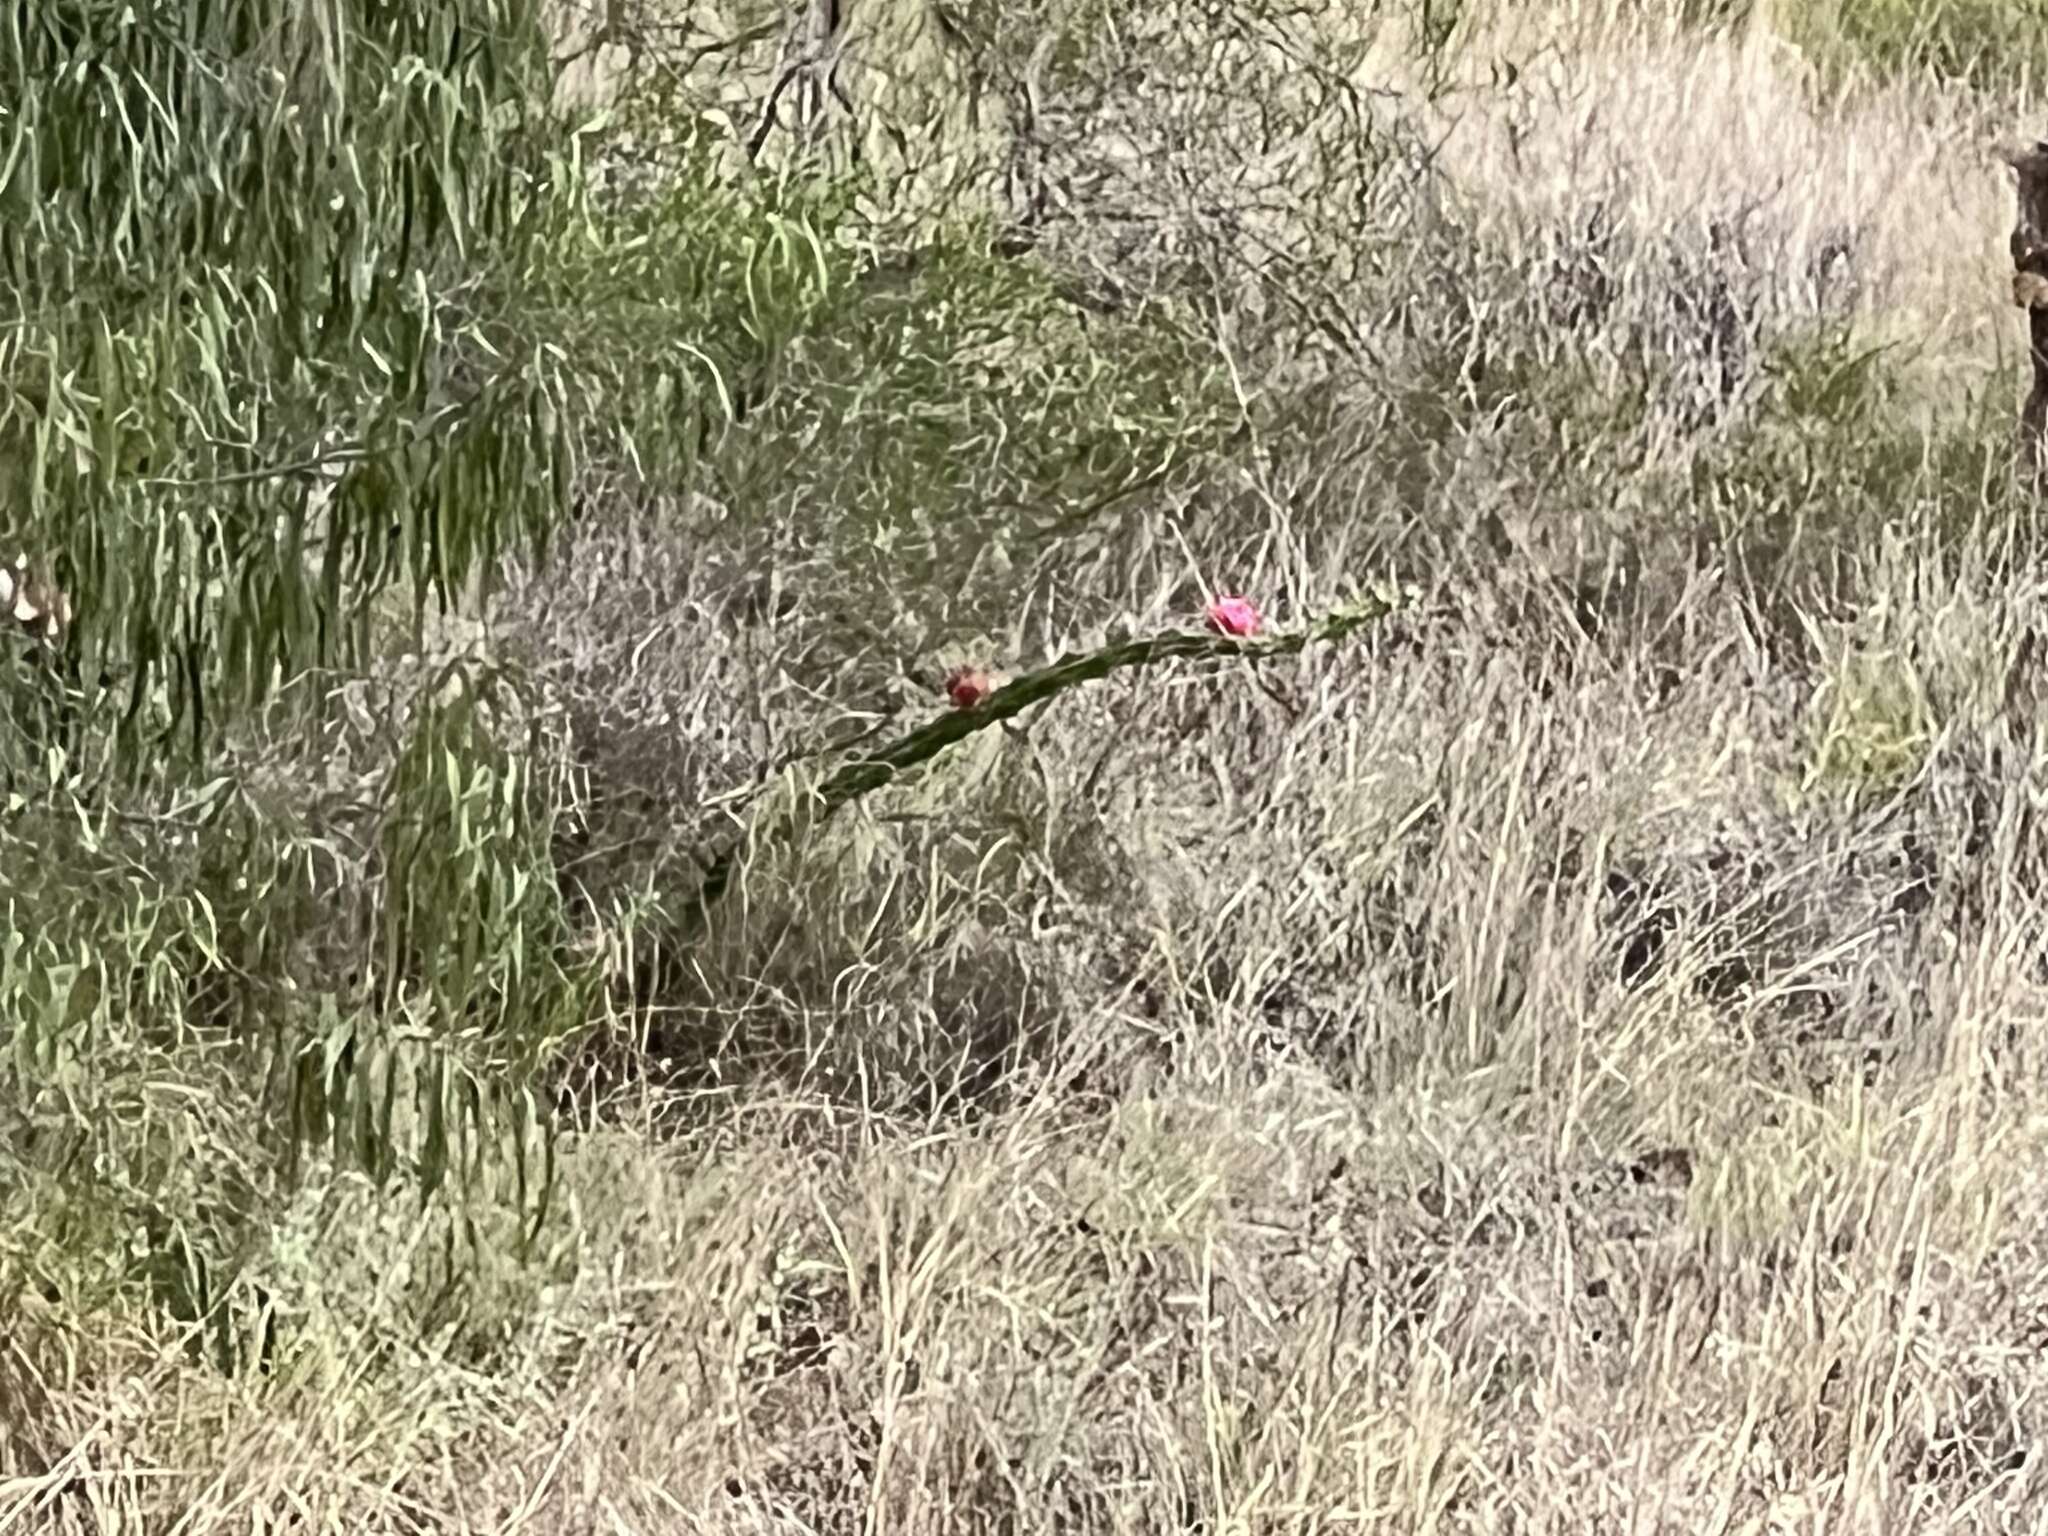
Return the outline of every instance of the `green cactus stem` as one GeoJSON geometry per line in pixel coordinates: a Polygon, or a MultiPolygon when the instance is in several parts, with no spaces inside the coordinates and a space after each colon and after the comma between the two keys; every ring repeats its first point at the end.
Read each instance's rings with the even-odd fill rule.
{"type": "MultiPolygon", "coordinates": [[[[795,809],[785,812],[770,837],[778,842],[793,835],[799,826],[815,826],[852,801],[887,784],[973,734],[1011,718],[1070,689],[1120,671],[1180,659],[1242,658],[1256,661],[1299,652],[1310,644],[1337,641],[1405,606],[1403,596],[1383,592],[1333,611],[1298,629],[1247,638],[1197,631],[1174,631],[1126,641],[1086,653],[1066,656],[1012,681],[972,707],[951,709],[878,751],[842,764],[795,809]]],[[[721,850],[712,861],[687,912],[693,935],[701,934],[712,909],[727,892],[749,837],[743,833],[721,850]]]]}

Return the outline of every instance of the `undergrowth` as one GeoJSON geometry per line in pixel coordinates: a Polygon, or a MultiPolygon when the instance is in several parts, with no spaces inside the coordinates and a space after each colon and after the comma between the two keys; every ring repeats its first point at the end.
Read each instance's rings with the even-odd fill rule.
{"type": "Polygon", "coordinates": [[[1964,294],[1998,295],[2006,190],[1933,175],[1963,119],[2021,112],[2034,69],[2022,6],[1773,6],[1804,60],[1747,42],[1748,8],[1615,6],[1497,17],[1478,7],[843,8],[832,38],[760,6],[675,23],[514,3],[138,6],[75,0],[0,15],[0,531],[72,617],[1,636],[0,1528],[1084,1530],[1988,1528],[2038,1499],[2042,736],[2034,511],[2010,471],[2010,392],[1964,294]],[[1634,119],[1707,79],[1747,138],[1646,147],[1634,119]],[[1901,174],[1801,192],[1800,146],[1901,174]],[[602,110],[556,90],[580,43],[605,67],[602,110]],[[1201,632],[1221,595],[1249,598],[1262,634],[1201,632]]]}

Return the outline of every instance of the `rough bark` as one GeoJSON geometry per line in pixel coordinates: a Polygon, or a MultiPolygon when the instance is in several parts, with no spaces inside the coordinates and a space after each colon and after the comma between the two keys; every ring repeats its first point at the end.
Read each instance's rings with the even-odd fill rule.
{"type": "Polygon", "coordinates": [[[2013,263],[2013,300],[2028,311],[2031,387],[2021,413],[2020,446],[2022,464],[2038,485],[2048,469],[2048,442],[2044,442],[2044,430],[2048,430],[2048,140],[2009,149],[2003,157],[2016,174],[2017,213],[2009,245],[2013,263]]]}

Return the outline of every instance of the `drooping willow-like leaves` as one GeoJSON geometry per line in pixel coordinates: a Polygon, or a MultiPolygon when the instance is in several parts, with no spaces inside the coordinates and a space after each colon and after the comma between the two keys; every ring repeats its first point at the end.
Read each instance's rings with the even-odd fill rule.
{"type": "Polygon", "coordinates": [[[418,598],[461,591],[499,550],[548,533],[564,494],[563,386],[541,351],[516,344],[491,300],[513,281],[567,195],[549,103],[546,33],[530,0],[19,0],[0,9],[0,278],[12,313],[0,315],[0,536],[54,555],[75,610],[78,675],[117,681],[127,708],[122,758],[185,733],[202,742],[209,715],[260,701],[281,678],[332,659],[373,597],[402,578],[418,598]]]}

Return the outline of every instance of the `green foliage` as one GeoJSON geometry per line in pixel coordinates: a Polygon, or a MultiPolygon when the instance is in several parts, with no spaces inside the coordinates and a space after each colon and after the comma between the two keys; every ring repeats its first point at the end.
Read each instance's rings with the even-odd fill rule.
{"type": "Polygon", "coordinates": [[[0,11],[0,260],[11,304],[0,334],[0,537],[52,562],[78,616],[60,651],[9,649],[0,700],[8,919],[0,992],[20,1135],[0,1139],[17,1219],[63,1186],[61,1218],[17,1261],[59,1289],[151,1297],[171,1321],[213,1332],[212,1358],[238,1364],[243,1256],[262,1246],[266,1204],[321,1157],[432,1196],[448,1184],[538,1222],[550,1199],[552,1146],[537,1095],[549,1047],[590,1015],[593,967],[569,956],[529,739],[505,735],[499,694],[392,689],[384,729],[411,720],[402,751],[332,728],[334,668],[388,651],[388,600],[465,602],[511,552],[544,548],[566,512],[583,424],[619,397],[602,372],[580,377],[545,275],[587,211],[576,143],[553,112],[546,30],[533,0],[120,3],[62,0],[0,11]],[[152,1100],[154,1081],[205,1084],[176,1115],[152,1100]],[[293,729],[328,730],[326,757],[293,748],[293,729]]]}
{"type": "Polygon", "coordinates": [[[721,175],[717,144],[685,124],[657,188],[596,193],[582,163],[592,136],[554,118],[538,10],[523,1],[132,6],[77,0],[0,19],[2,264],[19,310],[0,334],[0,536],[53,559],[78,618],[60,650],[10,653],[0,759],[11,795],[4,847],[13,864],[0,995],[24,1140],[0,1139],[27,1213],[55,1198],[69,1216],[17,1262],[81,1298],[141,1296],[238,1366],[254,1292],[239,1277],[263,1243],[265,1204],[323,1167],[514,1215],[529,1241],[550,1207],[554,1146],[543,1073],[600,1008],[603,948],[570,929],[551,862],[553,786],[539,703],[485,668],[379,685],[367,726],[334,680],[390,667],[401,604],[422,650],[426,604],[469,605],[510,555],[543,552],[569,516],[579,475],[627,473],[650,496],[691,490],[702,468],[754,506],[803,508],[758,524],[843,559],[851,588],[962,587],[982,552],[1049,527],[1223,434],[1238,407],[1185,315],[1090,316],[1034,261],[992,263],[981,228],[944,230],[902,285],[850,233],[857,181],[760,183],[721,175]],[[155,1070],[207,1074],[209,1116],[174,1160],[156,1118],[124,1107],[155,1070]],[[55,1195],[82,1135],[95,1142],[93,1181],[55,1195]],[[232,1180],[204,1148],[236,1148],[232,1180]]]}
{"type": "Polygon", "coordinates": [[[62,555],[58,574],[78,607],[75,660],[121,688],[131,749],[180,725],[200,744],[213,701],[255,703],[282,677],[323,661],[384,583],[400,572],[448,597],[500,547],[544,532],[562,473],[558,386],[540,357],[507,343],[490,300],[556,210],[566,163],[549,153],[544,42],[529,0],[375,6],[246,0],[197,7],[65,0],[9,10],[0,28],[0,78],[9,81],[0,259],[18,315],[0,335],[0,460],[12,489],[4,514],[12,539],[62,555]]]}
{"type": "Polygon", "coordinates": [[[584,1022],[593,997],[567,957],[571,938],[550,864],[550,833],[531,774],[542,754],[512,733],[520,706],[504,679],[452,671],[429,696],[383,793],[390,812],[380,830],[381,897],[376,903],[383,1013],[421,1013],[438,1024],[512,1050],[517,1062],[537,1061],[584,1022]]]}
{"type": "Polygon", "coordinates": [[[540,1072],[554,1043],[591,1016],[596,964],[569,949],[547,855],[544,798],[528,779],[525,753],[500,747],[487,714],[493,695],[435,689],[423,698],[408,747],[362,808],[361,825],[377,830],[382,879],[349,855],[349,819],[317,801],[286,810],[223,778],[153,812],[95,810],[60,766],[36,799],[18,793],[4,841],[22,866],[9,882],[0,967],[0,1018],[7,1020],[6,1096],[18,1114],[0,1120],[7,1225],[37,1234],[25,1250],[0,1243],[0,1273],[26,1273],[83,1306],[139,1294],[201,1332],[207,1358],[235,1367],[277,1326],[237,1276],[268,1235],[271,1209],[318,1162],[433,1196],[447,1186],[465,1206],[516,1212],[529,1239],[551,1203],[554,1158],[540,1072]]]}
{"type": "Polygon", "coordinates": [[[717,143],[695,127],[670,152],[666,183],[646,191],[620,194],[557,225],[508,300],[572,383],[583,447],[622,454],[644,481],[673,490],[686,485],[716,431],[744,418],[776,388],[781,362],[794,340],[813,331],[842,305],[864,258],[840,237],[845,195],[828,184],[760,185],[719,177],[717,143]]]}
{"type": "MultiPolygon", "coordinates": [[[[1773,0],[1770,13],[1775,28],[1804,51],[1836,84],[1858,75],[1884,77],[1924,73],[1986,89],[2004,89],[2027,77],[2039,81],[2048,62],[2048,7],[2039,0],[1773,0]]],[[[1733,19],[1734,6],[1722,5],[1723,19],[1733,19]]]]}
{"type": "Polygon", "coordinates": [[[1930,705],[1907,658],[1886,651],[1854,651],[1841,656],[1815,703],[1812,746],[1806,788],[1834,790],[1853,796],[1891,792],[1901,787],[1922,766],[1933,739],[1930,705]]]}
{"type": "Polygon", "coordinates": [[[1890,523],[1913,514],[1942,542],[1953,544],[2011,501],[2010,420],[2002,418],[2003,403],[1975,395],[1919,420],[1898,398],[1903,358],[1842,326],[1827,326],[1776,340],[1763,358],[1764,388],[1738,427],[1694,462],[1691,492],[1719,547],[1725,548],[1766,614],[1794,635],[1793,609],[1805,602],[1828,608],[1857,599],[1856,573],[1865,563],[1851,558],[1890,523]]]}
{"type": "MultiPolygon", "coordinates": [[[[1059,538],[1079,532],[1133,490],[1214,455],[1245,417],[1220,358],[1188,308],[1163,299],[1100,311],[1035,258],[995,259],[984,227],[963,221],[893,266],[868,270],[788,346],[769,386],[753,393],[748,432],[729,438],[710,463],[715,481],[737,505],[796,509],[800,537],[851,613],[883,613],[903,586],[934,595],[925,644],[1002,626],[1027,569],[1059,538]]],[[[779,518],[761,528],[772,539],[792,531],[779,518]]]]}

